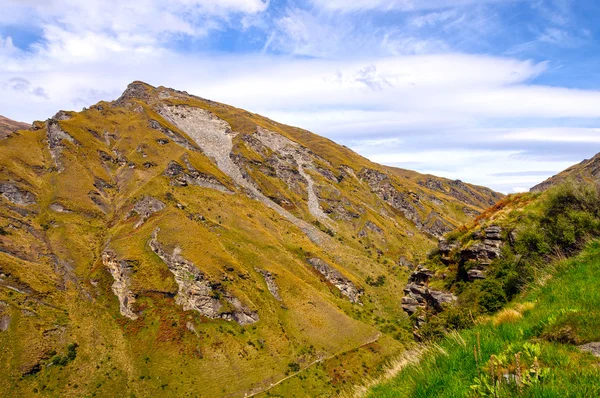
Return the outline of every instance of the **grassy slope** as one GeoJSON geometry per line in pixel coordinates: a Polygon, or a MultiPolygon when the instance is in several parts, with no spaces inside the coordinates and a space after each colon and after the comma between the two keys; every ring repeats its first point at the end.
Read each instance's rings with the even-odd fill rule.
{"type": "MultiPolygon", "coordinates": [[[[489,380],[490,356],[505,357],[501,373],[515,373],[514,353],[523,352],[521,362],[525,372],[525,367],[533,365],[533,360],[525,355],[528,349],[536,352],[541,367],[548,369],[547,374],[537,383],[523,389],[522,396],[541,397],[591,397],[600,395],[600,373],[599,360],[590,354],[580,352],[573,344],[561,343],[554,340],[574,339],[578,344],[600,340],[600,312],[598,306],[600,291],[597,287],[600,282],[600,241],[594,241],[576,258],[557,263],[552,273],[540,278],[544,283],[534,286],[515,301],[509,308],[488,319],[484,319],[474,328],[449,335],[436,346],[432,347],[419,364],[410,366],[401,372],[390,382],[373,388],[368,396],[377,397],[457,397],[475,393],[470,387],[479,374],[489,380]],[[481,360],[475,361],[474,347],[478,347],[478,339],[481,347],[481,360]]],[[[504,385],[498,391],[499,396],[518,395],[517,387],[504,385]]]]}

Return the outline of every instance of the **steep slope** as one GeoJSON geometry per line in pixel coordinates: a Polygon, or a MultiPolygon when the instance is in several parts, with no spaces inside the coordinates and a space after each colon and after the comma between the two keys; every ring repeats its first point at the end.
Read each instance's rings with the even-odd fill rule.
{"type": "MultiPolygon", "coordinates": [[[[65,396],[97,395],[238,396],[265,390],[278,381],[307,367],[316,372],[310,383],[301,383],[305,394],[327,393],[357,378],[403,348],[401,343],[410,337],[398,297],[412,262],[418,261],[435,243],[436,237],[465,222],[503,196],[484,188],[378,165],[322,137],[228,106],[165,88],[133,82],[116,102],[101,102],[80,113],[61,111],[50,119],[0,141],[0,326],[0,362],[0,391],[16,396],[37,392],[65,396]],[[342,375],[336,370],[343,359],[346,367],[342,375]]],[[[293,382],[279,387],[303,394],[293,382]]]]}
{"type": "Polygon", "coordinates": [[[20,122],[15,121],[0,115],[0,140],[6,137],[11,133],[18,130],[22,130],[29,129],[30,125],[20,122]]]}
{"type": "Polygon", "coordinates": [[[435,397],[476,396],[562,396],[568,391],[569,396],[598,396],[600,383],[597,357],[600,353],[599,315],[597,310],[600,237],[600,192],[597,185],[570,180],[541,192],[512,195],[499,202],[472,222],[446,235],[429,255],[427,261],[413,272],[404,290],[403,309],[411,315],[416,339],[425,342],[413,351],[416,355],[397,362],[399,371],[391,381],[373,382],[372,396],[435,397]]]}
{"type": "Polygon", "coordinates": [[[486,397],[492,396],[505,397],[558,397],[562,396],[583,397],[596,397],[600,395],[600,370],[598,363],[600,352],[600,315],[597,304],[600,297],[598,286],[600,271],[600,242],[594,241],[577,257],[554,265],[552,278],[546,277],[545,283],[534,286],[506,309],[487,319],[481,319],[476,326],[466,330],[449,334],[434,347],[425,351],[420,360],[407,366],[392,379],[373,388],[367,396],[380,398],[393,397],[458,397],[463,396],[486,397]]]}
{"type": "Polygon", "coordinates": [[[590,159],[586,159],[578,164],[572,166],[556,175],[549,178],[543,182],[535,186],[530,189],[531,192],[540,192],[559,184],[568,180],[596,183],[600,182],[600,152],[590,159]]]}

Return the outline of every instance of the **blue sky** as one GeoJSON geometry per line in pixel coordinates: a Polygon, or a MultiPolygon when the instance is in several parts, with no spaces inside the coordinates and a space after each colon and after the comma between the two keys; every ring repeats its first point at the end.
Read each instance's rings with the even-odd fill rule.
{"type": "Polygon", "coordinates": [[[281,1],[273,0],[129,0],[0,0],[0,114],[23,121],[48,118],[59,109],[79,109],[99,101],[115,99],[133,79],[171,87],[257,112],[282,122],[303,127],[342,143],[374,161],[476,183],[508,193],[526,189],[549,176],[600,151],[600,4],[597,0],[328,0],[281,1]]]}

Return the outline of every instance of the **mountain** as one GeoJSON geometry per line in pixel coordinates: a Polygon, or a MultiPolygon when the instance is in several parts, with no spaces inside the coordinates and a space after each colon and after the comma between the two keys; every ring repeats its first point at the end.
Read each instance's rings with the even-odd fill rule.
{"type": "Polygon", "coordinates": [[[412,340],[411,324],[400,304],[401,291],[413,265],[421,261],[444,233],[467,222],[504,196],[486,188],[373,163],[346,148],[302,129],[287,126],[246,111],[167,88],[133,82],[115,102],[101,102],[79,113],[64,111],[0,141],[0,364],[0,390],[10,397],[39,393],[52,396],[242,396],[265,391],[287,395],[329,395],[378,369],[412,340]]]}
{"type": "Polygon", "coordinates": [[[548,189],[549,187],[557,185],[568,180],[598,183],[600,180],[600,153],[589,159],[585,159],[580,163],[572,166],[556,175],[549,178],[543,182],[535,186],[530,189],[531,192],[539,192],[548,189]]]}
{"type": "Polygon", "coordinates": [[[12,120],[0,115],[0,139],[3,139],[11,133],[18,130],[22,130],[29,129],[30,125],[12,120]]]}

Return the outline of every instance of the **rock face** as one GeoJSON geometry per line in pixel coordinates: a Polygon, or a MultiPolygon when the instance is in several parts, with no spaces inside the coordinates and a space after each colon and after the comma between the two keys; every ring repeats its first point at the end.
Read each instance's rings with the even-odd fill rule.
{"type": "MultiPolygon", "coordinates": [[[[419,265],[416,270],[411,274],[409,281],[404,290],[405,295],[401,301],[403,310],[410,315],[414,314],[419,309],[428,310],[436,313],[443,310],[443,304],[450,304],[456,301],[456,296],[450,293],[428,288],[428,283],[433,274],[431,271],[419,265]]],[[[420,327],[423,320],[420,318],[415,326],[420,327]]]]}
{"type": "Polygon", "coordinates": [[[308,261],[325,279],[339,289],[341,293],[349,299],[353,303],[360,303],[360,296],[362,295],[362,291],[355,286],[351,281],[341,275],[341,273],[321,259],[314,257],[316,258],[310,258],[308,261]]]}
{"type": "Polygon", "coordinates": [[[47,135],[48,147],[53,160],[54,160],[56,168],[58,172],[62,172],[64,169],[64,165],[62,164],[61,157],[62,150],[65,148],[63,141],[67,141],[71,143],[77,143],[75,139],[61,128],[57,120],[53,119],[49,119],[47,122],[47,135]]]}
{"type": "Polygon", "coordinates": [[[454,251],[458,250],[458,260],[463,264],[469,264],[470,266],[467,272],[469,280],[485,279],[486,270],[493,260],[501,257],[502,247],[504,243],[502,239],[502,230],[500,226],[492,225],[472,235],[475,242],[468,246],[463,248],[456,242],[451,243],[444,239],[439,239],[438,246],[442,262],[447,265],[451,264],[456,260],[451,257],[454,251]]]}
{"type": "Polygon", "coordinates": [[[175,186],[180,186],[197,185],[206,188],[215,189],[224,192],[230,192],[218,179],[213,176],[197,171],[185,157],[184,159],[187,169],[179,163],[175,161],[170,161],[164,173],[164,175],[170,178],[170,185],[175,186]]]}
{"type": "Polygon", "coordinates": [[[256,268],[256,271],[260,273],[263,277],[265,280],[265,282],[269,291],[273,296],[276,300],[281,302],[282,300],[279,294],[279,290],[277,284],[275,283],[275,279],[274,275],[270,272],[262,269],[256,268]]]}
{"type": "Polygon", "coordinates": [[[130,319],[134,320],[138,318],[138,316],[133,309],[132,306],[135,302],[135,296],[130,289],[130,280],[132,269],[126,261],[117,259],[116,255],[110,251],[105,251],[102,255],[102,260],[104,265],[110,272],[114,280],[112,287],[114,294],[118,297],[120,305],[120,311],[122,315],[130,319]]]}
{"type": "Polygon", "coordinates": [[[501,228],[498,226],[490,226],[482,232],[478,233],[474,236],[478,241],[470,246],[461,251],[461,258],[463,262],[474,262],[475,266],[468,271],[469,280],[484,279],[487,267],[490,265],[493,260],[501,256],[501,248],[503,244],[501,236],[501,228]]]}
{"type": "Polygon", "coordinates": [[[25,206],[32,205],[36,203],[35,196],[30,192],[24,189],[18,187],[15,183],[5,182],[0,184],[0,194],[6,199],[15,204],[25,206]]]}
{"type": "Polygon", "coordinates": [[[161,201],[157,199],[150,196],[146,196],[136,203],[131,211],[128,215],[129,218],[134,214],[139,214],[139,219],[134,226],[134,228],[138,228],[153,214],[165,209],[166,205],[161,201]]]}
{"type": "Polygon", "coordinates": [[[425,217],[421,214],[426,210],[421,201],[421,196],[415,192],[400,192],[393,184],[389,176],[376,170],[364,168],[359,174],[360,178],[367,182],[372,191],[389,205],[403,214],[405,218],[413,222],[418,229],[436,237],[440,237],[444,234],[452,230],[454,226],[447,222],[442,220],[436,212],[432,211],[425,217]]]}
{"type": "Polygon", "coordinates": [[[176,298],[176,303],[182,306],[184,311],[194,310],[211,319],[220,318],[229,321],[235,321],[242,326],[254,323],[259,320],[258,314],[244,306],[237,298],[220,288],[220,284],[212,284],[194,264],[181,256],[180,251],[176,248],[172,254],[167,254],[157,240],[158,228],[153,234],[149,244],[152,251],[160,257],[174,276],[179,289],[176,298]],[[234,309],[231,311],[223,311],[222,297],[234,309]]]}

